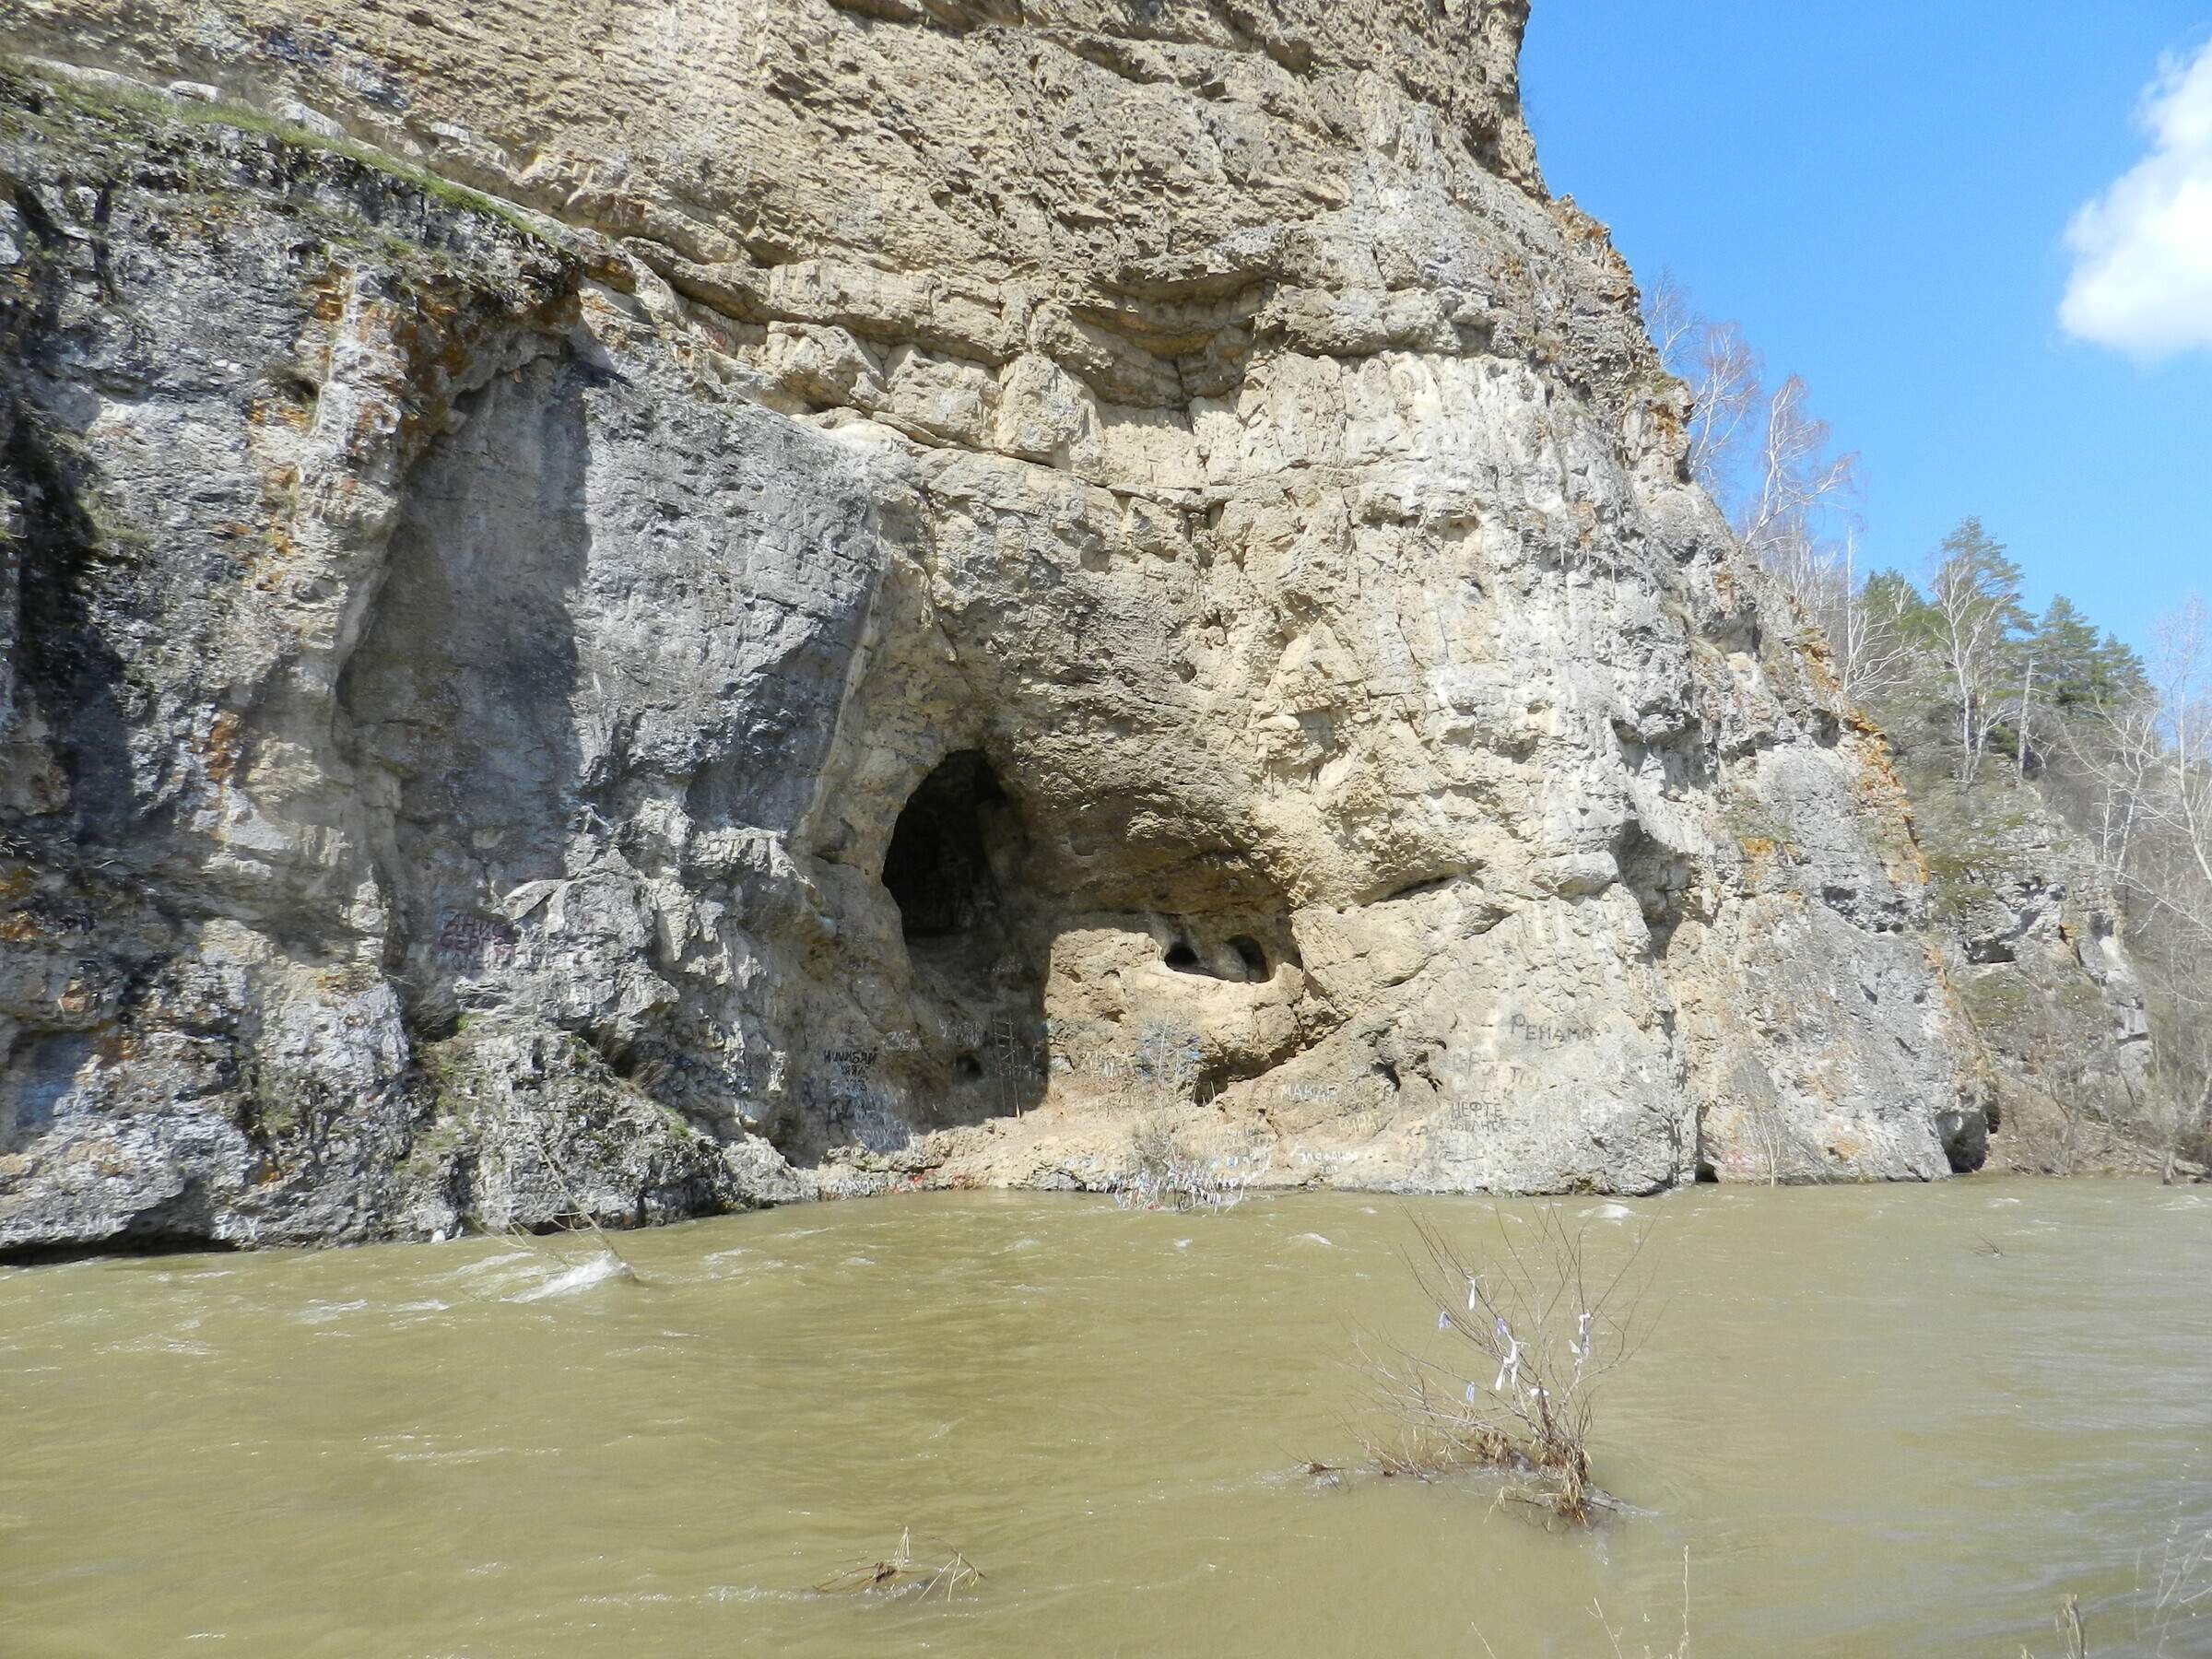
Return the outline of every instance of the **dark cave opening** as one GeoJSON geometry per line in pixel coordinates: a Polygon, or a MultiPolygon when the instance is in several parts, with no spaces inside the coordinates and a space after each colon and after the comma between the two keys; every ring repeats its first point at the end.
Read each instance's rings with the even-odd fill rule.
{"type": "Polygon", "coordinates": [[[1265,949],[1252,935],[1241,934],[1230,938],[1223,948],[1203,953],[1187,934],[1178,933],[1165,948],[1162,959],[1165,966],[1179,972],[1235,982],[1265,982],[1273,971],[1265,949]]]}
{"type": "MultiPolygon", "coordinates": [[[[1042,954],[1050,946],[1039,934],[1040,911],[1050,900],[1035,888],[1021,805],[981,750],[966,749],[947,756],[916,784],[892,827],[879,878],[898,910],[907,961],[905,1019],[916,1040],[882,1057],[879,1082],[893,1096],[896,1115],[924,1131],[1018,1114],[1041,1098],[1045,1083],[1042,954]]],[[[831,1101],[825,1127],[829,1137],[854,1132],[841,1104],[831,1101]]]]}
{"type": "Polygon", "coordinates": [[[966,750],[947,757],[917,787],[896,823],[880,877],[900,910],[902,935],[909,940],[937,939],[971,932],[996,917],[1002,900],[987,851],[985,819],[991,809],[1004,805],[1006,799],[990,765],[981,751],[966,750]]]}

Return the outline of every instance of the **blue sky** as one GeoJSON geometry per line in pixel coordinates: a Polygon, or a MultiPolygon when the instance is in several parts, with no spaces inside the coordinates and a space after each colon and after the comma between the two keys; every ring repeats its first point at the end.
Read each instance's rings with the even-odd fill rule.
{"type": "MultiPolygon", "coordinates": [[[[1918,571],[1924,555],[1962,514],[1978,513],[2026,569],[2031,603],[2061,591],[2131,643],[2147,646],[2153,619],[2194,591],[2212,602],[2212,321],[2196,290],[2168,301],[2197,316],[2202,343],[2154,360],[2072,336],[2058,317],[2073,266],[2068,224],[2155,147],[2136,117],[2166,56],[2186,61],[2212,38],[2212,0],[1863,0],[1852,5],[1786,0],[1534,0],[1523,86],[1547,182],[1606,223],[1642,282],[1671,267],[1707,314],[1739,321],[1775,374],[1800,371],[1842,446],[1865,457],[1865,561],[1918,571]]],[[[2209,239],[2200,194],[2186,210],[2209,239]]]]}

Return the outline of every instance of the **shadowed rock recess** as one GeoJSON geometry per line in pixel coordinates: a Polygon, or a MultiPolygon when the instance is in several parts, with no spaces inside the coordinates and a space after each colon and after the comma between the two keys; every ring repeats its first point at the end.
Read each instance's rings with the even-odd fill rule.
{"type": "Polygon", "coordinates": [[[1516,99],[1523,5],[1477,1],[547,0],[406,9],[279,0],[10,0],[0,7],[0,1250],[355,1239],[593,1217],[612,1225],[893,1184],[1103,1184],[1142,1119],[1272,1150],[1270,1180],[1398,1189],[1644,1192],[1712,1176],[1930,1177],[1980,1158],[1987,1066],[1931,934],[1925,875],[1880,735],[1855,719],[1683,465],[1685,393],[1661,371],[1605,230],[1542,184],[1516,99]]]}

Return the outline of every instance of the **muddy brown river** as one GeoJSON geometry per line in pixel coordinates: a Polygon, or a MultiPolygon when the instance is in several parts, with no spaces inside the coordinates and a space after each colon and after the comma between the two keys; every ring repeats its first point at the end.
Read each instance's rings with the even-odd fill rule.
{"type": "Polygon", "coordinates": [[[601,1277],[587,1242],[485,1240],[344,1252],[111,1260],[0,1271],[0,1653],[10,1655],[1352,1654],[1611,1655],[1673,1651],[1687,1620],[1698,1655],[2054,1655],[2052,1609],[2078,1594],[2095,1653],[2212,1653],[2212,1596],[2158,1606],[2161,1571],[2212,1525],[2212,1196],[2143,1185],[1967,1181],[1924,1188],[1697,1191],[1646,1204],[1564,1201],[1602,1255],[1650,1220],[1651,1336],[1598,1400],[1596,1477],[1630,1509],[1590,1532],[1547,1532],[1478,1482],[1312,1481],[1300,1465],[1356,1459],[1354,1344],[1363,1331],[1412,1338],[1435,1319],[1398,1258],[1418,1216],[1478,1239],[1495,1224],[1488,1201],[1295,1194],[1215,1215],[1133,1214],[1095,1199],[964,1194],[810,1206],[624,1237],[638,1280],[601,1277]],[[916,1558],[959,1549],[984,1575],[949,1600],[815,1588],[893,1550],[910,1528],[916,1558]]]}

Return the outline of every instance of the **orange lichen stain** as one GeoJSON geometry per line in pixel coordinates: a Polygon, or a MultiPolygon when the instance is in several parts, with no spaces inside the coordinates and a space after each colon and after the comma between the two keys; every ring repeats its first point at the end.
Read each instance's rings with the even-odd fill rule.
{"type": "Polygon", "coordinates": [[[48,935],[26,914],[19,912],[0,918],[0,943],[24,943],[42,938],[48,935]]]}
{"type": "Polygon", "coordinates": [[[30,891],[35,884],[35,877],[29,868],[18,868],[0,875],[0,901],[11,900],[21,897],[30,891]]]}
{"type": "MultiPolygon", "coordinates": [[[[1799,856],[1797,848],[1792,843],[1763,836],[1739,837],[1739,845],[1747,861],[1744,877],[1747,882],[1755,885],[1764,881],[1772,865],[1778,861],[1786,864],[1797,862],[1799,856]]],[[[1786,891],[1772,895],[1786,901],[1802,903],[1806,898],[1802,892],[1786,891]]]]}
{"type": "Polygon", "coordinates": [[[313,423],[313,410],[311,405],[282,397],[261,397],[253,400],[248,409],[247,421],[255,426],[281,425],[303,433],[311,429],[313,423]]]}
{"type": "Polygon", "coordinates": [[[275,592],[279,575],[263,567],[265,560],[288,564],[299,551],[288,520],[299,477],[298,467],[290,465],[271,469],[264,477],[265,515],[258,537],[263,552],[242,561],[257,591],[275,592]]]}
{"type": "Polygon", "coordinates": [[[1912,836],[1914,818],[1907,790],[1894,769],[1894,754],[1884,734],[1855,707],[1847,706],[1848,725],[1854,735],[1850,749],[1856,768],[1855,791],[1863,804],[1887,821],[1886,867],[1892,880],[1906,886],[1927,886],[1930,877],[1924,853],[1912,836]]]}
{"type": "Polygon", "coordinates": [[[1808,677],[1816,691],[1825,700],[1832,701],[1840,700],[1842,693],[1841,682],[1825,644],[1816,636],[1804,641],[1803,652],[1808,677]]]}
{"type": "MultiPolygon", "coordinates": [[[[375,968],[358,962],[347,962],[335,967],[318,970],[312,975],[313,982],[320,990],[341,996],[359,995],[374,987],[382,977],[375,968]]],[[[359,1029],[365,1023],[358,1013],[348,1013],[344,1022],[347,1029],[359,1029]]]]}
{"type": "Polygon", "coordinates": [[[222,711],[214,717],[206,744],[208,776],[219,786],[227,785],[235,771],[241,755],[239,737],[240,720],[234,712],[222,711]]]}

